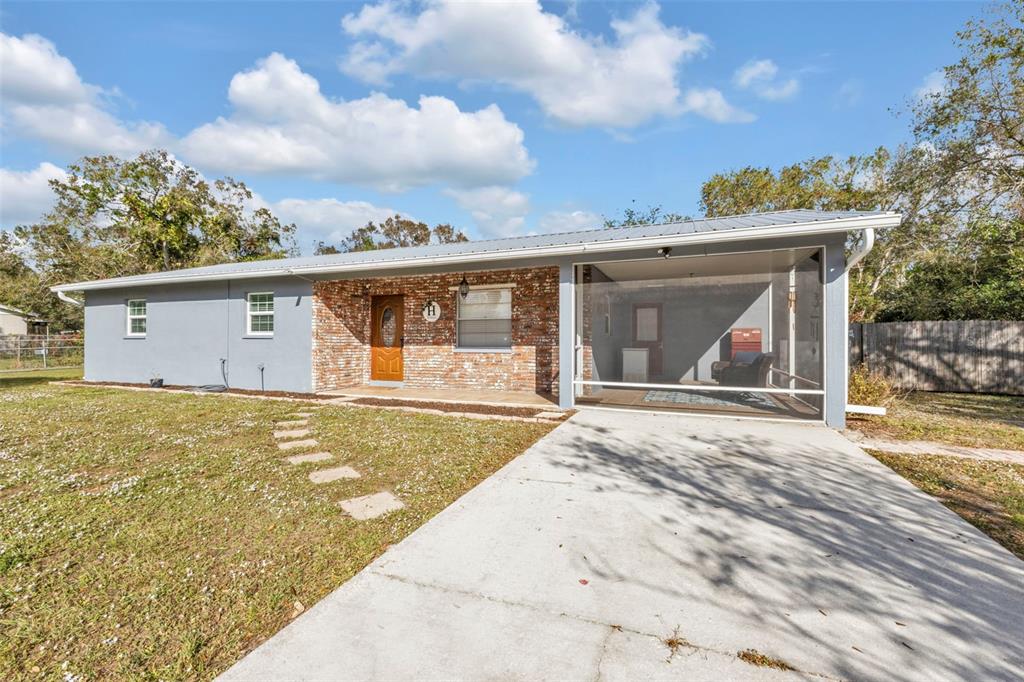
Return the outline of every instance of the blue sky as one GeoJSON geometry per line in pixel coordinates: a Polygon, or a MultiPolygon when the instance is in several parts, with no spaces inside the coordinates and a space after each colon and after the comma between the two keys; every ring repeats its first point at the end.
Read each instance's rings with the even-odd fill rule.
{"type": "Polygon", "coordinates": [[[242,179],[281,217],[299,224],[298,244],[307,253],[316,239],[334,240],[358,225],[396,211],[430,223],[450,222],[478,238],[600,226],[601,215],[616,215],[633,202],[697,215],[700,183],[713,173],[749,165],[776,166],[816,155],[861,153],[908,140],[909,117],[896,114],[923,88],[941,87],[934,72],[958,57],[952,37],[968,18],[982,14],[983,4],[934,2],[722,3],[368,3],[31,3],[5,2],[0,13],[3,36],[0,218],[3,227],[31,220],[47,207],[46,179],[83,154],[131,152],[162,145],[212,178],[226,174],[242,179]]]}

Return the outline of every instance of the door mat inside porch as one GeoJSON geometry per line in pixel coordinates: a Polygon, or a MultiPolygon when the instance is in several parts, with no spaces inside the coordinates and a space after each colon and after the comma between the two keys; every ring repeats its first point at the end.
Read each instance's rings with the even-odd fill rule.
{"type": "Polygon", "coordinates": [[[731,409],[742,407],[778,411],[780,407],[766,395],[749,392],[730,394],[697,391],[691,390],[649,390],[643,400],[647,402],[670,403],[682,406],[731,409]]]}

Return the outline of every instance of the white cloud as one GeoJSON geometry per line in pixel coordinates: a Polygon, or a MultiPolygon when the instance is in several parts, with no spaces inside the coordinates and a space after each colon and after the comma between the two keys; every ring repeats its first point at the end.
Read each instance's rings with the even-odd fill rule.
{"type": "Polygon", "coordinates": [[[937,70],[928,74],[922,81],[921,85],[916,88],[913,93],[915,99],[920,100],[925,100],[933,98],[945,92],[946,86],[945,76],[943,70],[937,70]]]}
{"type": "Polygon", "coordinates": [[[111,153],[129,155],[150,147],[167,145],[171,138],[161,124],[148,122],[123,122],[105,107],[102,88],[82,82],[73,64],[59,53],[53,43],[38,35],[28,34],[21,38],[0,33],[0,97],[3,109],[3,127],[23,136],[39,139],[61,149],[85,153],[111,153]]]}
{"type": "Polygon", "coordinates": [[[843,82],[837,91],[835,97],[836,106],[843,107],[851,107],[856,105],[862,100],[864,92],[864,83],[859,79],[854,78],[843,82]]]}
{"type": "Polygon", "coordinates": [[[490,186],[464,190],[449,189],[444,192],[455,199],[456,203],[465,210],[469,211],[478,229],[484,237],[493,238],[513,236],[522,232],[525,222],[525,217],[529,210],[529,197],[525,194],[507,187],[497,186],[490,186]]]}
{"type": "Polygon", "coordinates": [[[545,233],[566,232],[601,228],[604,222],[603,218],[598,214],[584,210],[573,210],[569,211],[559,210],[554,210],[546,213],[538,219],[538,232],[545,233]]]}
{"type": "Polygon", "coordinates": [[[380,85],[396,72],[465,82],[494,82],[531,95],[550,118],[570,126],[634,127],[658,116],[675,116],[690,110],[703,115],[703,110],[687,107],[677,77],[682,63],[703,53],[711,43],[706,36],[661,23],[658,4],[648,3],[629,16],[611,21],[612,40],[578,31],[565,18],[544,11],[537,0],[522,2],[461,2],[457,0],[429,0],[414,7],[386,0],[344,17],[342,27],[349,35],[360,38],[341,62],[344,73],[380,85]]]}
{"type": "Polygon", "coordinates": [[[54,195],[48,184],[50,179],[63,179],[68,176],[63,169],[51,163],[43,162],[33,170],[21,171],[0,168],[0,227],[10,228],[20,224],[27,224],[36,221],[52,207],[54,200],[54,195]]]}
{"type": "Polygon", "coordinates": [[[336,245],[354,230],[365,225],[370,221],[379,222],[399,213],[395,209],[377,206],[367,201],[342,201],[333,198],[313,199],[288,198],[275,202],[271,202],[266,206],[284,223],[296,223],[300,246],[305,246],[306,241],[323,240],[336,245]]]}
{"type": "Polygon", "coordinates": [[[754,115],[729,104],[719,90],[712,88],[707,89],[693,89],[687,92],[684,99],[684,106],[686,110],[694,112],[717,123],[746,123],[757,119],[754,115]]]}
{"type": "Polygon", "coordinates": [[[786,79],[779,79],[779,67],[771,59],[763,59],[749,61],[734,72],[733,81],[738,88],[752,91],[761,98],[773,101],[787,99],[797,94],[800,88],[799,80],[793,77],[786,79]]]}
{"type": "Polygon", "coordinates": [[[275,53],[257,63],[254,69],[234,75],[228,95],[235,113],[193,130],[181,141],[180,150],[190,161],[220,170],[235,172],[295,174],[319,179],[364,184],[395,192],[412,186],[440,183],[469,187],[515,181],[532,171],[533,164],[523,143],[523,131],[508,120],[495,104],[474,112],[462,112],[453,101],[443,97],[421,97],[416,108],[380,93],[352,101],[330,100],[321,93],[317,79],[303,72],[294,61],[275,53]]]}

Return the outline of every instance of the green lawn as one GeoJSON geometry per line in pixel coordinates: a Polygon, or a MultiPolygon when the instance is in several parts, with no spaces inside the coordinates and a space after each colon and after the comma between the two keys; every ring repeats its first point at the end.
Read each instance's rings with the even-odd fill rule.
{"type": "Polygon", "coordinates": [[[0,626],[0,679],[108,678],[189,679],[213,677],[383,552],[550,430],[549,424],[477,420],[325,405],[309,423],[322,446],[337,455],[332,465],[349,464],[364,477],[315,486],[305,476],[319,465],[289,466],[271,438],[272,424],[302,404],[237,398],[51,386],[46,381],[68,373],[30,373],[0,376],[0,626]],[[373,521],[355,522],[338,509],[340,499],[391,489],[407,508],[373,521]]]}
{"type": "Polygon", "coordinates": [[[893,438],[899,440],[927,440],[963,446],[1024,450],[1024,396],[1003,396],[979,394],[915,392],[891,404],[885,417],[857,417],[849,420],[848,427],[873,436],[893,438]]]}

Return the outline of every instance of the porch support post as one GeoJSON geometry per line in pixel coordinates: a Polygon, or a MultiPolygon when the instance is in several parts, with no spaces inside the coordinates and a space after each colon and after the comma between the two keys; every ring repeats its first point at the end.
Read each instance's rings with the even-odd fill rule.
{"type": "Polygon", "coordinates": [[[824,347],[825,357],[825,391],[824,415],[827,426],[837,429],[845,429],[845,419],[848,348],[847,291],[844,241],[837,238],[828,242],[824,250],[825,298],[825,309],[826,313],[824,347]]]}
{"type": "Polygon", "coordinates": [[[575,351],[574,314],[574,267],[572,263],[562,263],[559,268],[559,406],[563,409],[573,408],[574,403],[574,388],[573,384],[575,351]]]}

